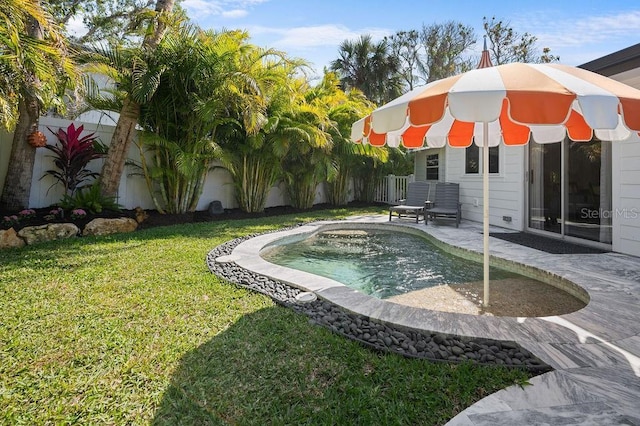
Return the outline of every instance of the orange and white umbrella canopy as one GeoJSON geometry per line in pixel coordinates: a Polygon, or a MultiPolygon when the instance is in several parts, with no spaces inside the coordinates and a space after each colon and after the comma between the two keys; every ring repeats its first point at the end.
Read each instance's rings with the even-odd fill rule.
{"type": "Polygon", "coordinates": [[[408,148],[453,146],[467,148],[473,141],[483,147],[485,136],[489,146],[497,146],[501,141],[508,145],[525,145],[531,138],[538,143],[558,142],[567,136],[574,141],[589,141],[594,136],[602,140],[623,140],[637,137],[640,130],[640,90],[587,70],[558,64],[534,64],[513,63],[477,69],[452,77],[436,81],[414,90],[382,106],[352,126],[352,140],[356,142],[364,141],[376,146],[388,145],[397,146],[401,143],[408,148]],[[488,123],[488,135],[483,135],[483,123],[488,123]]]}

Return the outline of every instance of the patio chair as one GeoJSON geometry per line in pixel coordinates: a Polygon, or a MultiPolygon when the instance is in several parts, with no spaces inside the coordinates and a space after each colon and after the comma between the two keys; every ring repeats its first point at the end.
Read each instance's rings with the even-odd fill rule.
{"type": "Polygon", "coordinates": [[[427,203],[425,214],[425,224],[427,224],[429,219],[434,220],[438,218],[454,219],[457,227],[458,227],[461,220],[461,205],[459,201],[459,184],[455,183],[449,183],[437,182],[435,190],[435,197],[432,203],[427,203]]]}
{"type": "Polygon", "coordinates": [[[402,204],[390,207],[389,212],[389,221],[391,221],[393,214],[397,214],[398,218],[407,217],[415,217],[416,223],[420,220],[421,215],[424,221],[425,203],[429,198],[431,186],[429,183],[422,181],[418,182],[408,182],[406,199],[399,200],[402,204]]]}

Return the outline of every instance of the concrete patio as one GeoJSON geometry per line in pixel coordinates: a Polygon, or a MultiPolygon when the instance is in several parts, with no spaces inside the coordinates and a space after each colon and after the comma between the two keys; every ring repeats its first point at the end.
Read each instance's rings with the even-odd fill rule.
{"type": "MultiPolygon", "coordinates": [[[[613,253],[597,254],[551,254],[494,238],[490,239],[491,255],[504,261],[517,263],[575,284],[588,292],[591,301],[584,309],[565,315],[535,318],[492,317],[449,313],[403,306],[366,296],[331,280],[277,266],[262,260],[258,252],[269,243],[283,237],[293,238],[318,226],[313,224],[277,233],[265,234],[242,243],[235,248],[229,260],[251,271],[302,287],[345,308],[377,320],[414,328],[463,336],[515,341],[552,367],[554,371],[532,378],[531,386],[507,388],[479,401],[451,420],[447,425],[503,425],[526,424],[600,425],[608,424],[640,425],[640,291],[640,258],[613,253]]],[[[458,229],[449,225],[419,224],[397,220],[392,225],[411,228],[413,232],[424,232],[460,252],[476,255],[482,251],[482,225],[464,220],[458,229]]],[[[387,216],[362,216],[339,222],[340,226],[357,226],[363,224],[388,226],[387,216]]]]}

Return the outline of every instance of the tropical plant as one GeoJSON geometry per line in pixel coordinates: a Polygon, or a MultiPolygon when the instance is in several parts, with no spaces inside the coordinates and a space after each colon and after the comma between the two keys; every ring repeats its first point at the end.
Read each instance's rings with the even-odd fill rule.
{"type": "Polygon", "coordinates": [[[117,202],[115,197],[110,197],[104,196],[101,192],[97,182],[90,186],[86,186],[76,191],[73,195],[65,194],[59,204],[59,206],[65,210],[76,210],[81,209],[93,214],[97,214],[102,213],[104,210],[119,211],[123,208],[117,202]]]}
{"type": "Polygon", "coordinates": [[[277,142],[282,144],[281,151],[286,152],[282,161],[283,177],[286,183],[291,204],[294,208],[306,209],[312,207],[315,199],[318,185],[326,179],[328,170],[332,164],[330,154],[333,143],[330,131],[333,125],[329,118],[329,107],[317,97],[316,92],[310,89],[307,82],[302,79],[297,79],[290,85],[290,90],[299,95],[292,98],[293,102],[289,111],[280,122],[277,134],[277,142]]]}
{"type": "Polygon", "coordinates": [[[28,206],[35,156],[35,148],[26,143],[28,135],[37,130],[41,110],[54,109],[63,110],[65,106],[64,98],[67,93],[64,89],[72,86],[76,79],[76,71],[63,38],[51,18],[42,8],[39,0],[0,0],[0,91],[0,123],[9,130],[14,129],[11,153],[4,187],[0,201],[0,207],[9,210],[18,210],[28,206]]]}
{"type": "Polygon", "coordinates": [[[374,43],[370,35],[364,35],[355,41],[346,40],[342,42],[339,48],[339,58],[331,62],[331,70],[336,72],[340,80],[343,90],[348,91],[355,88],[363,92],[368,99],[378,104],[389,101],[401,94],[402,90],[402,78],[399,71],[399,62],[397,57],[392,54],[387,39],[374,43]]]}
{"type": "MultiPolygon", "coordinates": [[[[247,136],[242,130],[238,128],[236,138],[240,144],[236,149],[231,148],[224,150],[221,157],[224,167],[228,170],[232,177],[235,192],[240,209],[246,212],[256,213],[264,211],[269,192],[281,175],[280,158],[273,153],[271,145],[266,141],[267,135],[262,131],[256,135],[247,136]]],[[[228,135],[226,140],[231,141],[235,139],[228,135]]]]}
{"type": "MultiPolygon", "coordinates": [[[[330,203],[336,205],[346,205],[349,199],[351,182],[355,182],[357,191],[356,198],[362,199],[361,193],[366,192],[361,185],[371,179],[370,173],[373,169],[362,164],[382,164],[387,161],[389,153],[388,148],[379,148],[366,144],[354,144],[351,140],[351,129],[352,123],[370,112],[375,106],[357,89],[351,90],[347,93],[340,89],[340,83],[335,73],[327,72],[324,76],[322,82],[312,89],[307,96],[315,105],[323,105],[327,110],[332,125],[328,130],[332,139],[330,158],[331,162],[326,174],[327,184],[327,195],[330,203]]],[[[369,193],[374,194],[375,180],[369,193]]],[[[368,198],[374,199],[372,195],[368,198]]]]}
{"type": "Polygon", "coordinates": [[[72,196],[82,183],[97,177],[98,173],[92,171],[86,167],[90,161],[104,157],[106,151],[106,147],[100,143],[94,133],[92,133],[81,136],[84,129],[84,125],[80,125],[76,130],[76,126],[72,123],[68,126],[66,131],[61,128],[56,131],[49,129],[57,138],[57,143],[54,145],[45,145],[44,148],[52,152],[53,163],[58,168],[47,170],[43,176],[51,176],[57,181],[53,185],[60,183],[64,189],[64,194],[72,196]]]}
{"type": "Polygon", "coordinates": [[[249,46],[238,59],[246,79],[239,94],[245,94],[234,101],[236,121],[227,121],[218,131],[222,163],[232,176],[237,200],[242,210],[249,212],[263,212],[269,192],[283,173],[283,160],[291,144],[291,135],[296,136],[301,127],[296,125],[296,106],[301,97],[296,88],[297,75],[304,63],[290,59],[280,52],[267,51],[249,46]]]}
{"type": "Polygon", "coordinates": [[[259,85],[254,83],[253,67],[267,54],[271,53],[247,44],[248,36],[245,32],[235,31],[214,32],[201,30],[191,26],[186,26],[180,31],[170,31],[157,49],[157,54],[149,66],[160,68],[162,64],[166,69],[154,95],[143,107],[142,122],[145,132],[140,138],[141,156],[141,166],[159,212],[181,213],[195,210],[202,192],[206,176],[212,165],[212,161],[220,156],[221,152],[216,142],[218,138],[218,126],[226,124],[244,127],[250,137],[264,121],[264,115],[259,85]]]}

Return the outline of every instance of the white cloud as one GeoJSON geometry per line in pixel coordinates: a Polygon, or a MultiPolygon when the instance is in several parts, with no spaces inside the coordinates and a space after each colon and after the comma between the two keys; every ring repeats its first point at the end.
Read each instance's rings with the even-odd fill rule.
{"type": "Polygon", "coordinates": [[[221,13],[222,17],[227,18],[240,18],[244,17],[248,15],[248,11],[243,9],[233,9],[235,10],[224,11],[221,13]]]}
{"type": "Polygon", "coordinates": [[[200,0],[186,0],[181,4],[187,11],[188,15],[193,16],[200,16],[217,15],[221,14],[223,10],[222,7],[218,1],[200,0]]]}
{"type": "Polygon", "coordinates": [[[274,35],[278,38],[272,43],[281,48],[295,48],[299,49],[326,46],[337,46],[347,39],[355,39],[359,37],[363,34],[370,34],[375,41],[381,39],[385,36],[392,34],[392,31],[380,28],[366,28],[358,30],[349,29],[345,26],[339,25],[328,24],[324,25],[303,27],[285,28],[254,27],[249,30],[252,35],[274,35]]]}
{"type": "Polygon", "coordinates": [[[190,16],[204,17],[212,15],[221,16],[225,18],[238,18],[246,16],[252,6],[269,1],[270,0],[184,0],[182,5],[187,11],[190,16]]]}
{"type": "Polygon", "coordinates": [[[538,45],[547,46],[553,49],[568,47],[578,47],[624,39],[631,40],[630,44],[635,43],[640,27],[640,10],[635,10],[600,16],[576,16],[572,19],[556,18],[551,14],[530,16],[518,20],[518,25],[514,28],[526,28],[526,31],[538,37],[538,45]]]}

